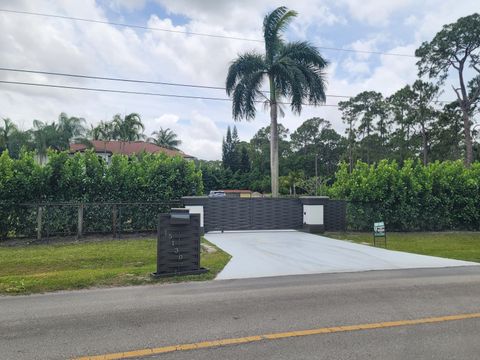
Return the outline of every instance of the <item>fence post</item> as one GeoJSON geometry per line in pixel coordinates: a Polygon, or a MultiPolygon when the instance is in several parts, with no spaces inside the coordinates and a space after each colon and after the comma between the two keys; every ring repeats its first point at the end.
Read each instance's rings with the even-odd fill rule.
{"type": "Polygon", "coordinates": [[[83,229],[83,215],[84,205],[85,204],[81,203],[78,208],[78,220],[77,235],[77,239],[81,238],[82,237],[83,229]]]}
{"type": "Polygon", "coordinates": [[[115,203],[112,207],[112,225],[113,237],[116,238],[117,236],[117,206],[115,203]]]}
{"type": "Polygon", "coordinates": [[[118,236],[119,240],[121,238],[122,230],[122,208],[120,204],[119,206],[119,229],[118,236]]]}
{"type": "Polygon", "coordinates": [[[41,240],[42,238],[42,223],[43,213],[43,209],[39,204],[37,207],[37,240],[41,240]]]}

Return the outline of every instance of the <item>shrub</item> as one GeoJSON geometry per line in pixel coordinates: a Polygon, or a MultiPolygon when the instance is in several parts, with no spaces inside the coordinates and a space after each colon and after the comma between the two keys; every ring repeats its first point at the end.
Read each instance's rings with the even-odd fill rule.
{"type": "Polygon", "coordinates": [[[375,165],[368,165],[359,161],[351,173],[349,173],[347,164],[342,164],[336,174],[336,179],[329,192],[331,196],[349,201],[348,210],[348,220],[350,228],[354,230],[371,230],[374,221],[384,220],[388,229],[402,231],[427,230],[480,230],[480,163],[475,163],[469,168],[465,167],[461,161],[453,161],[437,162],[424,166],[420,162],[406,161],[401,167],[394,161],[384,160],[375,165]]]}
{"type": "MultiPolygon", "coordinates": [[[[50,152],[47,164],[42,166],[35,161],[33,153],[23,151],[18,159],[12,159],[6,151],[0,155],[0,237],[25,235],[30,236],[35,232],[37,210],[35,206],[19,206],[24,203],[97,202],[167,202],[185,195],[198,195],[203,193],[203,189],[201,172],[195,169],[194,163],[185,160],[180,157],[169,157],[163,154],[142,154],[131,157],[120,155],[114,155],[109,166],[92,151],[87,151],[83,154],[77,153],[72,156],[65,152],[50,152]]],[[[50,233],[63,232],[70,232],[76,227],[76,208],[68,207],[46,208],[45,220],[48,224],[50,233]]],[[[131,228],[155,228],[156,215],[159,210],[158,206],[145,206],[141,209],[132,207],[123,209],[123,221],[131,228]]],[[[112,229],[112,209],[93,205],[85,209],[85,218],[97,223],[89,228],[104,229],[112,229]]]]}

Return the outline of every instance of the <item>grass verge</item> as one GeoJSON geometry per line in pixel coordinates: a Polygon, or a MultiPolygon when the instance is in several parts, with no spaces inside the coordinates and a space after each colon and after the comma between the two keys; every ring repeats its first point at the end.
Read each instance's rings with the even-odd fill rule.
{"type": "MultiPolygon", "coordinates": [[[[395,250],[420,254],[476,262],[480,262],[480,232],[413,232],[411,233],[387,233],[387,248],[391,250],[395,250]]],[[[364,244],[373,245],[373,237],[372,233],[360,233],[356,232],[346,233],[330,233],[326,232],[325,236],[338,239],[351,241],[364,244]]]]}
{"type": "MultiPolygon", "coordinates": [[[[156,270],[156,239],[143,239],[141,240],[113,240],[96,242],[50,245],[37,245],[10,247],[0,247],[0,294],[25,294],[93,287],[137,285],[141,284],[209,280],[214,278],[229,261],[230,255],[217,248],[215,252],[201,252],[201,266],[206,267],[211,271],[204,274],[157,279],[152,278],[150,274],[156,270]]],[[[202,242],[214,247],[203,238],[202,242]]]]}

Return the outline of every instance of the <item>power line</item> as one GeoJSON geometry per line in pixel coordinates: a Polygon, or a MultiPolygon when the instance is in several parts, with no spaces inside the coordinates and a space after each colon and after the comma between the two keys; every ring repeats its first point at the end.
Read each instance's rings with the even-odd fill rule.
{"type": "MultiPolygon", "coordinates": [[[[125,27],[146,30],[158,31],[170,33],[177,33],[196,36],[200,36],[214,38],[218,38],[235,40],[261,43],[265,42],[261,39],[257,39],[231,36],[214,34],[185,31],[153,27],[139,25],[91,19],[75,17],[63,15],[42,13],[8,9],[0,9],[0,12],[35,16],[77,21],[111,25],[119,27],[125,27]]],[[[410,54],[394,53],[376,51],[372,51],[351,49],[320,46],[316,46],[320,49],[335,51],[351,52],[356,53],[370,54],[391,56],[408,57],[415,58],[415,56],[410,54]]]]}
{"type": "MultiPolygon", "coordinates": [[[[68,77],[98,80],[114,81],[136,83],[146,84],[161,85],[170,86],[185,87],[205,89],[222,90],[226,91],[226,87],[213,86],[205,85],[189,84],[170,82],[151,81],[147,80],[126,78],[98,76],[79,74],[53,72],[24,69],[10,68],[0,67],[0,71],[6,71],[24,73],[29,73],[47,75],[68,77]]],[[[343,95],[333,95],[327,94],[327,97],[342,98],[351,98],[351,96],[343,95]]],[[[268,93],[268,91],[261,91],[265,93],[268,93]]]]}
{"type": "MultiPolygon", "coordinates": [[[[0,83],[7,84],[28,86],[43,87],[65,89],[88,91],[113,93],[124,94],[141,95],[150,96],[169,97],[174,98],[195,99],[200,100],[223,101],[233,101],[228,98],[210,97],[187,95],[146,92],[135,91],[121,90],[111,89],[95,88],[63,85],[47,84],[24,82],[10,81],[0,80],[0,83]]],[[[321,104],[317,105],[305,103],[305,106],[337,107],[339,106],[335,104],[321,104]]],[[[255,102],[259,103],[263,103],[263,100],[256,100],[255,102]]],[[[276,102],[282,104],[289,105],[289,103],[283,102],[276,102]]]]}
{"type": "MultiPolygon", "coordinates": [[[[0,67],[0,71],[8,71],[13,72],[28,73],[48,75],[68,77],[101,80],[114,81],[136,83],[171,86],[182,87],[198,88],[202,89],[225,90],[227,89],[225,87],[204,85],[192,84],[188,84],[172,82],[165,82],[126,78],[98,76],[79,74],[52,72],[35,70],[25,69],[10,68],[0,67]]],[[[354,96],[348,95],[326,94],[327,97],[336,98],[351,98],[354,96]]],[[[450,103],[454,101],[439,100],[435,100],[434,103],[450,103]]],[[[269,93],[269,91],[260,91],[264,93],[269,93]]]]}
{"type": "Polygon", "coordinates": [[[8,68],[0,67],[0,71],[7,71],[25,73],[30,73],[48,75],[59,76],[100,80],[115,81],[136,83],[149,84],[185,87],[208,89],[221,90],[225,90],[224,87],[201,85],[167,82],[153,81],[127,78],[109,77],[88,75],[67,73],[53,72],[24,69],[8,68]]]}

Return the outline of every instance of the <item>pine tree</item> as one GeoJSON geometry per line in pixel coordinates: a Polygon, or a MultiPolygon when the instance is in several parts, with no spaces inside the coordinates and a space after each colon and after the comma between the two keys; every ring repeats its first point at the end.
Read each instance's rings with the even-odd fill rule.
{"type": "Polygon", "coordinates": [[[240,171],[245,174],[246,173],[250,172],[250,160],[247,149],[244,145],[241,149],[240,160],[240,171]]]}
{"type": "Polygon", "coordinates": [[[223,167],[226,169],[230,169],[234,173],[240,169],[240,155],[239,143],[240,143],[237,130],[234,125],[233,132],[228,126],[226,136],[222,143],[222,155],[223,167]]]}
{"type": "Polygon", "coordinates": [[[223,166],[225,169],[230,168],[231,164],[231,148],[232,138],[230,126],[228,126],[227,131],[226,138],[223,138],[222,143],[222,162],[223,166]]]}

